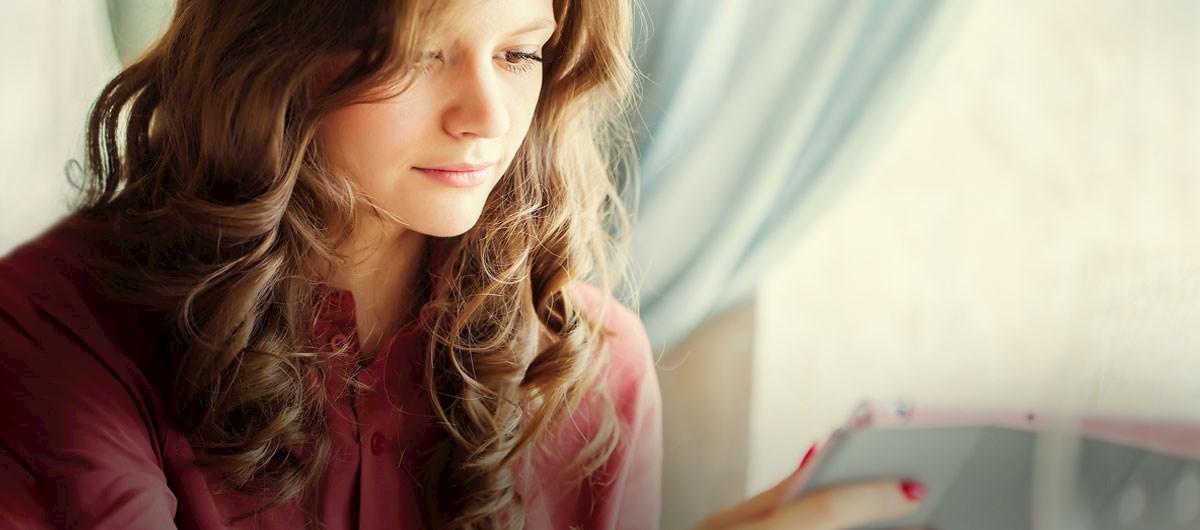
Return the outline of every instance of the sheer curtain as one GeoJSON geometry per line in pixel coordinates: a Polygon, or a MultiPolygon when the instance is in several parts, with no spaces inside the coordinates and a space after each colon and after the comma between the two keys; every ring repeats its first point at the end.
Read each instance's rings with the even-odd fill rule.
{"type": "Polygon", "coordinates": [[[949,30],[953,30],[965,4],[924,0],[876,1],[747,0],[734,2],[699,0],[649,0],[646,4],[641,66],[648,78],[644,86],[640,213],[635,236],[635,262],[642,280],[642,313],[656,348],[673,346],[703,322],[749,294],[772,262],[792,246],[806,225],[850,182],[860,162],[872,154],[879,139],[884,138],[916,85],[922,80],[949,30]]]}

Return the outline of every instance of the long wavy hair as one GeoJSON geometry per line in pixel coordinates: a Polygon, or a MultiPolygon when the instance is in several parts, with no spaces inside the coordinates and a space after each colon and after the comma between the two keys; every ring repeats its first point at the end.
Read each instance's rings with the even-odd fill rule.
{"type": "MultiPolygon", "coordinates": [[[[337,250],[350,237],[369,198],[323,160],[313,138],[324,115],[386,87],[405,87],[426,38],[442,24],[452,24],[457,2],[402,0],[296,2],[292,0],[179,0],[165,36],[103,88],[89,117],[79,216],[101,223],[117,257],[101,265],[111,295],[160,311],[170,324],[165,357],[176,376],[172,388],[173,415],[197,451],[197,462],[219,473],[229,488],[267,497],[266,507],[288,502],[311,503],[330,454],[324,419],[328,360],[341,354],[308,340],[321,282],[348,259],[337,250]],[[328,82],[314,83],[329,59],[349,53],[357,58],[328,82]]],[[[623,199],[631,141],[624,119],[635,78],[630,58],[631,8],[627,0],[553,0],[558,27],[546,47],[542,93],[528,135],[474,227],[459,237],[430,239],[434,284],[429,290],[421,321],[427,335],[425,389],[449,441],[434,473],[455,496],[426,495],[434,525],[449,528],[521,528],[524,514],[514,474],[528,470],[539,444],[580,405],[595,399],[603,413],[597,432],[568,467],[581,478],[594,474],[622,441],[620,426],[601,379],[607,356],[602,323],[571,294],[573,282],[584,281],[630,301],[625,260],[629,222],[623,199]]]]}

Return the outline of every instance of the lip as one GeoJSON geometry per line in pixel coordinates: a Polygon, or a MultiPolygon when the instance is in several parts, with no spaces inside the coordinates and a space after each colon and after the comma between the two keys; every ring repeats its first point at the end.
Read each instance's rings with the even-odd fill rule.
{"type": "Polygon", "coordinates": [[[462,188],[474,187],[484,183],[491,174],[494,164],[456,164],[447,166],[425,167],[415,167],[413,168],[448,186],[462,188]]]}

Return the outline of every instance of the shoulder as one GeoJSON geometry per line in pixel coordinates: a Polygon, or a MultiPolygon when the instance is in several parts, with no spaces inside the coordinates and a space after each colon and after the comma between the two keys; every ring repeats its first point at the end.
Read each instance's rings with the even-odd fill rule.
{"type": "Polygon", "coordinates": [[[636,312],[596,286],[580,281],[570,283],[570,290],[584,310],[603,323],[604,340],[600,347],[608,347],[610,356],[608,372],[609,384],[618,396],[636,393],[650,382],[657,392],[657,379],[655,375],[655,356],[643,321],[636,312]]]}
{"type": "Polygon", "coordinates": [[[148,329],[152,323],[135,307],[109,298],[100,287],[101,282],[92,265],[94,259],[107,249],[100,233],[89,230],[99,225],[70,215],[0,258],[0,311],[8,312],[8,324],[29,324],[39,321],[53,322],[59,331],[70,334],[87,346],[96,346],[116,333],[148,329]]]}
{"type": "MultiPolygon", "coordinates": [[[[609,294],[589,284],[577,282],[571,286],[585,310],[600,318],[606,331],[604,341],[596,348],[608,348],[609,357],[603,371],[605,381],[604,385],[622,428],[622,442],[605,467],[605,474],[615,478],[615,483],[643,483],[647,494],[656,499],[655,489],[662,456],[662,394],[656,370],[656,359],[643,322],[636,312],[622,304],[609,294]]],[[[584,433],[595,433],[598,410],[585,407],[582,417],[576,417],[576,425],[585,426],[584,433]]],[[[624,504],[631,510],[642,504],[631,501],[624,504]]]]}
{"type": "Polygon", "coordinates": [[[0,336],[11,346],[17,338],[8,336],[17,334],[40,349],[44,349],[51,334],[74,333],[79,321],[86,320],[88,316],[82,307],[81,296],[75,282],[71,281],[78,271],[69,236],[60,222],[35,238],[20,245],[0,259],[0,316],[0,336]]]}
{"type": "Polygon", "coordinates": [[[595,354],[607,353],[607,359],[601,365],[600,384],[608,403],[595,399],[587,399],[567,415],[568,420],[551,436],[553,440],[547,446],[553,456],[544,464],[547,469],[560,469],[570,457],[582,451],[600,431],[608,405],[612,406],[619,422],[621,445],[610,458],[607,467],[610,474],[629,464],[628,460],[635,455],[651,468],[658,458],[654,456],[661,448],[661,427],[662,397],[655,367],[656,361],[643,323],[638,314],[598,287],[581,282],[573,282],[568,289],[582,310],[601,320],[604,329],[601,341],[592,348],[595,354]]]}
{"type": "Polygon", "coordinates": [[[73,304],[84,297],[81,288],[93,283],[83,267],[85,260],[87,244],[72,217],[61,220],[35,237],[21,244],[0,258],[0,287],[5,295],[0,300],[8,308],[25,304],[32,304],[56,317],[70,317],[58,313],[48,301],[70,299],[73,304]]]}
{"type": "Polygon", "coordinates": [[[68,216],[35,238],[21,245],[0,259],[0,345],[0,368],[15,376],[42,376],[57,380],[88,374],[97,379],[109,380],[131,393],[144,395],[148,388],[141,366],[151,352],[152,326],[131,308],[107,299],[96,287],[97,283],[87,267],[90,243],[83,238],[74,218],[68,216]],[[69,373],[61,367],[71,367],[69,373]]]}

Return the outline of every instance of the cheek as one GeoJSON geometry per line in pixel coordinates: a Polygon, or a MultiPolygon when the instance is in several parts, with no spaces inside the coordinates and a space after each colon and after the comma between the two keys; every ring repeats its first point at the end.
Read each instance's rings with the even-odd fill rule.
{"type": "Polygon", "coordinates": [[[517,96],[517,109],[514,115],[519,117],[517,123],[521,123],[521,130],[522,136],[527,131],[539,102],[541,95],[540,87],[541,87],[540,75],[536,82],[530,84],[533,86],[523,91],[517,96]]]}
{"type": "Polygon", "coordinates": [[[421,120],[402,106],[384,103],[380,104],[361,104],[340,109],[326,117],[319,134],[319,142],[334,166],[364,186],[395,172],[409,157],[407,146],[412,146],[421,135],[418,124],[421,120]]]}
{"type": "Polygon", "coordinates": [[[512,121],[512,126],[508,133],[509,139],[507,153],[507,162],[511,162],[513,156],[527,135],[532,123],[535,112],[539,99],[539,91],[535,88],[516,95],[510,101],[509,111],[512,121]]]}

